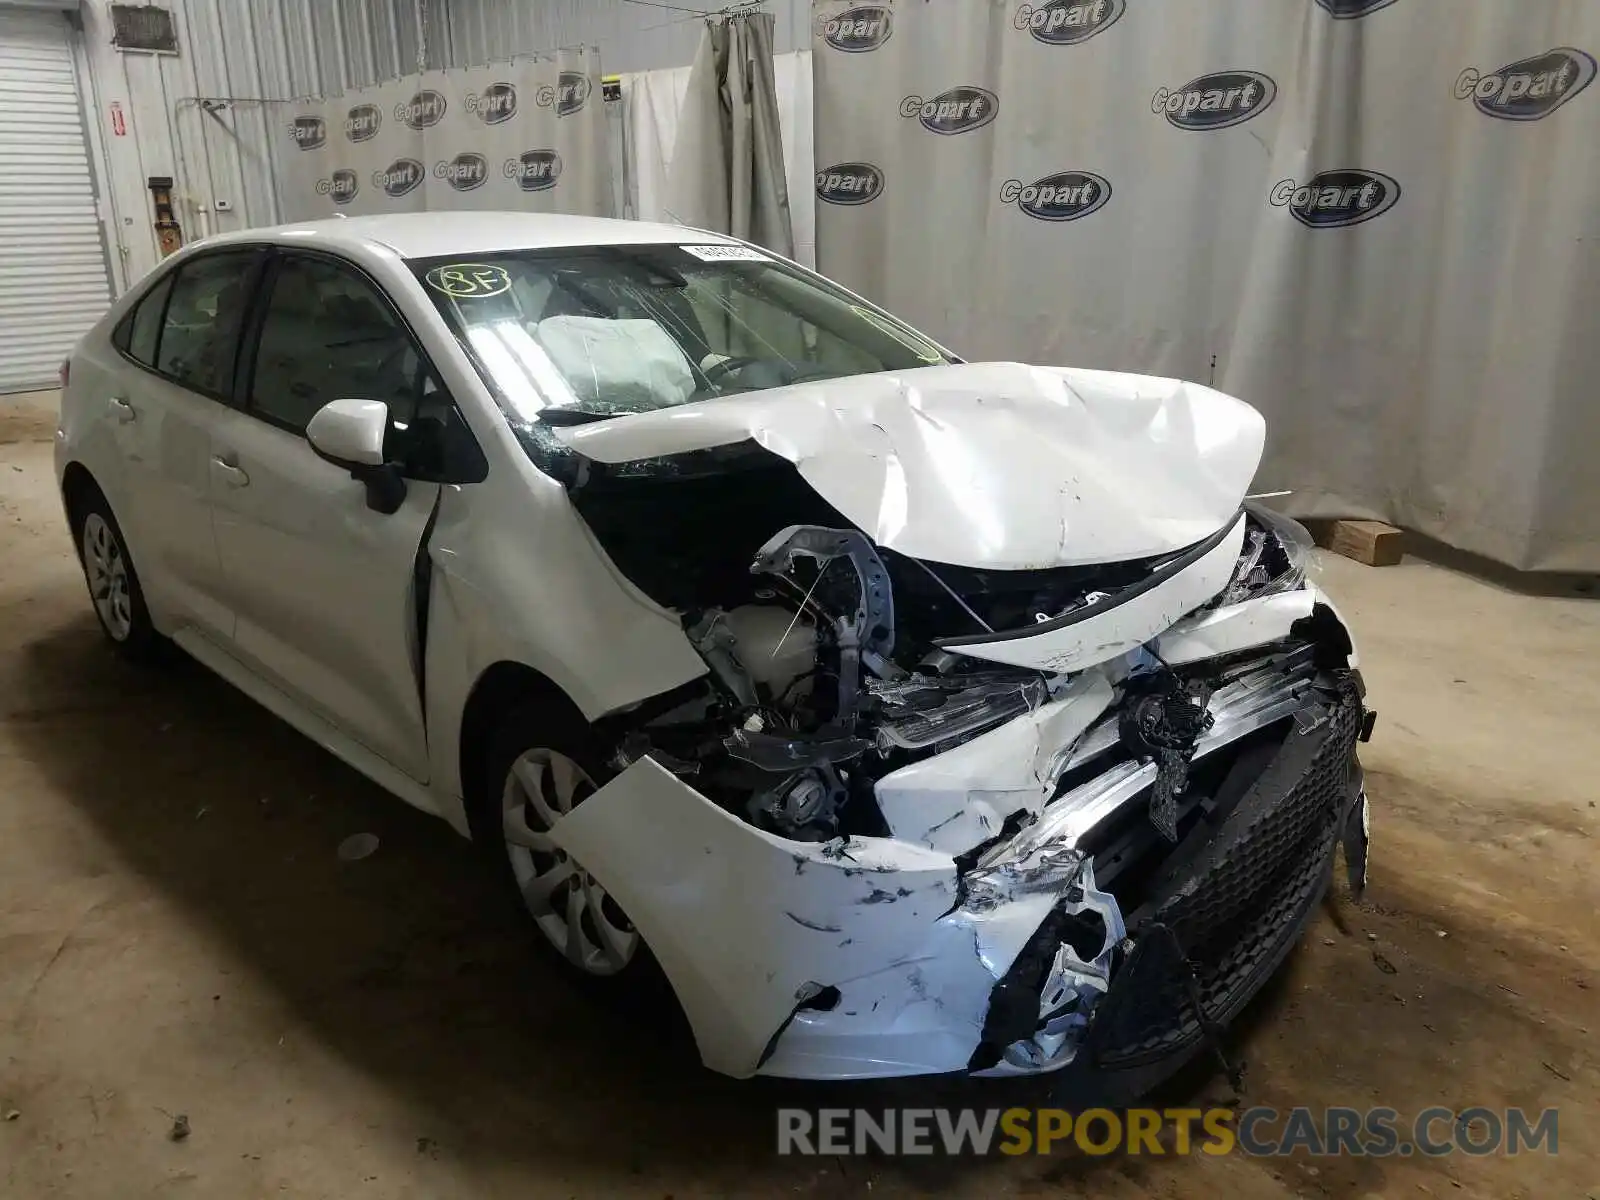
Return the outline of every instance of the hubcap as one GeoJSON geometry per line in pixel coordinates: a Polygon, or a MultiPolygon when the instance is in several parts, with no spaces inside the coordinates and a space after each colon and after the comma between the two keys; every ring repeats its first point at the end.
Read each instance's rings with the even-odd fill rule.
{"type": "Polygon", "coordinates": [[[508,773],[503,790],[502,817],[506,848],[523,900],[542,933],[573,966],[593,975],[612,975],[626,966],[638,951],[639,935],[618,904],[582,866],[556,845],[548,833],[556,822],[596,788],[590,776],[573,760],[552,750],[532,749],[519,756],[508,773]]]}
{"type": "Polygon", "coordinates": [[[118,642],[124,641],[131,635],[133,622],[127,563],[123,549],[115,533],[99,513],[91,513],[85,520],[82,533],[84,566],[91,596],[99,618],[110,636],[118,642]]]}

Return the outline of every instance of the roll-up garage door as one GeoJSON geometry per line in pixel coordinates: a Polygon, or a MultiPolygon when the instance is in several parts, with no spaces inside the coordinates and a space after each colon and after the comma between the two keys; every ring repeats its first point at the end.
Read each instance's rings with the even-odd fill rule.
{"type": "Polygon", "coordinates": [[[60,364],[79,336],[103,314],[110,302],[110,287],[79,100],[67,19],[60,11],[11,9],[0,0],[0,393],[54,386],[60,364]]]}

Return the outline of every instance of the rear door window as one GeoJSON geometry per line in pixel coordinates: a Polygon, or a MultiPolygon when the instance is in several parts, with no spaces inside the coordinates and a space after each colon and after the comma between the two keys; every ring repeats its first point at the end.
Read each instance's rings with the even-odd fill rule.
{"type": "Polygon", "coordinates": [[[191,260],[179,269],[173,282],[155,350],[155,368],[179,384],[225,402],[231,397],[233,369],[240,329],[249,300],[258,253],[252,250],[213,253],[191,260]]]}

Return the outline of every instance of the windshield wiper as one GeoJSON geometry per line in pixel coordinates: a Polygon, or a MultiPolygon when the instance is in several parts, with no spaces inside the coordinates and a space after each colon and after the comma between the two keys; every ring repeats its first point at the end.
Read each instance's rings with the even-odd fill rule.
{"type": "Polygon", "coordinates": [[[540,411],[538,419],[548,425],[561,427],[574,426],[606,420],[628,414],[615,412],[595,412],[572,408],[560,407],[550,407],[540,411]]]}
{"type": "Polygon", "coordinates": [[[833,369],[823,367],[798,372],[783,386],[829,378],[839,378],[841,373],[833,369]]]}

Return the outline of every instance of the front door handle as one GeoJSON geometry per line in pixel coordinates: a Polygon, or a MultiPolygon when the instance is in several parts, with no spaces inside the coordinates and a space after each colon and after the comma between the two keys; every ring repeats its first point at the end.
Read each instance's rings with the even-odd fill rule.
{"type": "Polygon", "coordinates": [[[224,482],[230,487],[239,488],[249,486],[249,475],[234,462],[228,461],[225,457],[218,456],[213,458],[212,463],[221,474],[224,482]]]}
{"type": "Polygon", "coordinates": [[[114,396],[109,398],[109,404],[115,418],[121,423],[130,423],[136,419],[137,414],[134,408],[125,398],[114,396]]]}

